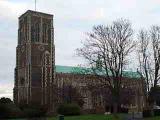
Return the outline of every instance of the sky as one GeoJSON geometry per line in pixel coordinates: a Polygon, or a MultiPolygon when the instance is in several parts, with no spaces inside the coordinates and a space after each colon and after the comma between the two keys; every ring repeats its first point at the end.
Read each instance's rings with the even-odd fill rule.
{"type": "MultiPolygon", "coordinates": [[[[103,24],[108,24],[117,19],[122,18],[129,19],[132,23],[133,28],[136,35],[136,31],[140,30],[140,28],[147,28],[154,24],[160,25],[160,0],[37,0],[37,11],[49,13],[54,15],[55,40],[55,47],[56,51],[55,56],[57,66],[58,65],[63,65],[76,66],[79,64],[83,64],[84,61],[80,58],[76,56],[75,49],[81,47],[81,41],[85,40],[86,36],[86,32],[91,31],[94,25],[103,24]]],[[[14,71],[16,60],[17,31],[18,29],[18,17],[29,9],[34,11],[34,0],[0,0],[0,97],[5,96],[3,97],[8,97],[13,98],[14,75],[14,71]]],[[[135,68],[134,62],[132,62],[131,70],[135,68]]],[[[134,55],[131,59],[132,60],[134,59],[134,55]]]]}

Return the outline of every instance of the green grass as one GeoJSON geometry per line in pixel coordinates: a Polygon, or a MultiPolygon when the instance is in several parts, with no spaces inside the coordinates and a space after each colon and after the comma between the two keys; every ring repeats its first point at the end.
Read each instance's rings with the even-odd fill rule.
{"type": "MultiPolygon", "coordinates": [[[[113,115],[103,115],[97,114],[93,114],[91,115],[87,115],[73,116],[67,116],[63,117],[66,118],[63,120],[125,120],[123,118],[124,114],[118,114],[119,118],[120,119],[116,119],[113,115]]],[[[144,120],[160,120],[160,116],[155,117],[147,118],[143,119],[144,120]]],[[[58,117],[50,117],[52,118],[48,118],[47,120],[59,120],[58,117]]],[[[26,119],[11,119],[14,120],[28,120],[26,119]]]]}
{"type": "Polygon", "coordinates": [[[160,116],[155,116],[157,117],[145,118],[145,120],[160,120],[160,116]]]}
{"type": "MultiPolygon", "coordinates": [[[[97,115],[87,115],[73,116],[66,116],[65,115],[64,120],[122,120],[122,116],[124,115],[119,114],[121,115],[118,115],[120,119],[116,119],[113,115],[99,115],[95,114],[97,115]]],[[[51,117],[53,118],[48,118],[48,120],[58,120],[58,117],[51,117]]]]}

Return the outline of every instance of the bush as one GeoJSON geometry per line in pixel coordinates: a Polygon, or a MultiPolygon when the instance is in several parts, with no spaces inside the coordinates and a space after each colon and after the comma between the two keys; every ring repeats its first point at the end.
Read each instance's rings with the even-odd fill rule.
{"type": "Polygon", "coordinates": [[[20,107],[23,112],[25,117],[41,117],[46,116],[47,108],[45,105],[31,105],[23,104],[25,105],[21,105],[20,107]]]}
{"type": "Polygon", "coordinates": [[[7,109],[5,105],[3,104],[4,105],[0,104],[0,118],[5,118],[8,114],[7,113],[7,109]]]}
{"type": "Polygon", "coordinates": [[[3,97],[1,98],[0,99],[0,118],[19,118],[23,116],[23,114],[20,108],[19,108],[14,104],[10,98],[7,98],[3,97]]]}
{"type": "Polygon", "coordinates": [[[41,117],[45,116],[47,111],[47,107],[46,106],[38,105],[31,105],[23,104],[25,105],[21,104],[21,105],[17,107],[14,103],[10,102],[7,99],[7,103],[6,100],[3,99],[1,100],[5,102],[1,102],[0,105],[0,119],[3,118],[20,118],[29,117],[27,118],[36,117],[41,117]]]}
{"type": "Polygon", "coordinates": [[[81,113],[84,114],[96,114],[96,110],[94,109],[82,109],[81,113]]]}
{"type": "Polygon", "coordinates": [[[152,115],[151,110],[143,110],[143,117],[151,117],[152,115]]]}
{"type": "Polygon", "coordinates": [[[128,108],[123,108],[121,106],[118,110],[118,112],[123,113],[128,113],[128,108]]]}
{"type": "Polygon", "coordinates": [[[0,104],[8,104],[12,103],[12,100],[9,98],[2,97],[1,99],[0,97],[0,104]]]}
{"type": "Polygon", "coordinates": [[[160,116],[160,109],[154,109],[154,115],[156,116],[160,116]]]}
{"type": "Polygon", "coordinates": [[[76,104],[63,104],[59,106],[57,110],[58,113],[64,115],[80,115],[80,107],[76,104]]]}
{"type": "Polygon", "coordinates": [[[34,117],[41,117],[41,111],[37,109],[30,108],[26,108],[22,111],[24,112],[24,116],[29,118],[34,117]]]}
{"type": "Polygon", "coordinates": [[[19,118],[23,117],[23,113],[20,108],[18,108],[15,104],[11,104],[7,106],[7,108],[9,111],[9,117],[12,118],[19,118]]]}
{"type": "Polygon", "coordinates": [[[0,104],[0,118],[19,118],[23,116],[23,113],[22,112],[16,105],[12,104],[0,104]]]}

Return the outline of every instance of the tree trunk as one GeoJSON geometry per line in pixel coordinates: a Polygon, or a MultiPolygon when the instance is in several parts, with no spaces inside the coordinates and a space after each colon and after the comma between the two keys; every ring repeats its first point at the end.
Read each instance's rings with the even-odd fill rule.
{"type": "Polygon", "coordinates": [[[154,106],[155,102],[151,103],[151,116],[154,116],[154,106]]]}
{"type": "Polygon", "coordinates": [[[118,103],[114,102],[113,105],[113,112],[115,115],[118,111],[118,103]]]}
{"type": "Polygon", "coordinates": [[[114,88],[113,90],[112,88],[112,100],[113,112],[115,115],[118,111],[118,107],[119,103],[118,105],[119,101],[119,95],[118,91],[119,93],[118,89],[114,88]]]}
{"type": "Polygon", "coordinates": [[[118,114],[118,102],[114,102],[113,105],[113,114],[115,119],[119,119],[117,112],[118,114]]]}

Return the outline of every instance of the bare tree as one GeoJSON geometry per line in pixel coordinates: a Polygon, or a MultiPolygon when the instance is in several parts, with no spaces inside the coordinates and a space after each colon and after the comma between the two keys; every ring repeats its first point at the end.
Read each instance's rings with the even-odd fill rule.
{"type": "Polygon", "coordinates": [[[151,32],[151,40],[153,49],[153,53],[154,65],[153,69],[154,71],[154,85],[153,83],[154,87],[156,87],[160,79],[160,70],[159,72],[160,68],[160,26],[152,26],[151,29],[150,34],[151,32]]]}
{"type": "Polygon", "coordinates": [[[149,32],[145,30],[141,30],[138,35],[139,45],[138,51],[139,57],[139,65],[140,63],[139,69],[140,67],[139,71],[146,80],[147,86],[147,91],[149,91],[151,87],[156,87],[160,79],[160,27],[158,26],[152,26],[149,32]]]}
{"type": "Polygon", "coordinates": [[[139,45],[138,49],[139,63],[139,67],[138,71],[143,79],[144,79],[146,83],[147,93],[146,99],[148,102],[149,98],[148,97],[150,96],[152,100],[153,104],[155,102],[154,97],[152,94],[151,88],[156,88],[160,80],[160,27],[158,26],[153,26],[147,31],[142,29],[138,34],[139,45]]]}
{"type": "Polygon", "coordinates": [[[145,30],[140,30],[138,34],[138,38],[139,42],[138,47],[138,55],[139,63],[139,67],[138,71],[142,78],[143,79],[145,79],[146,83],[145,85],[148,92],[150,90],[150,86],[152,83],[152,76],[151,59],[150,54],[151,54],[149,50],[149,42],[150,38],[149,37],[149,33],[145,30]]]}
{"type": "Polygon", "coordinates": [[[77,50],[79,55],[83,57],[88,61],[89,65],[92,69],[94,74],[97,75],[104,75],[104,78],[103,85],[107,86],[110,90],[112,94],[112,98],[114,110],[114,113],[117,113],[117,107],[118,109],[120,91],[122,80],[123,75],[123,71],[128,62],[128,57],[129,53],[134,49],[132,48],[136,45],[132,39],[133,31],[131,25],[131,24],[128,20],[124,19],[119,19],[119,20],[112,22],[112,24],[106,26],[104,25],[93,26],[93,30],[91,33],[87,33],[87,38],[85,42],[83,43],[83,47],[78,49],[77,50]]]}

